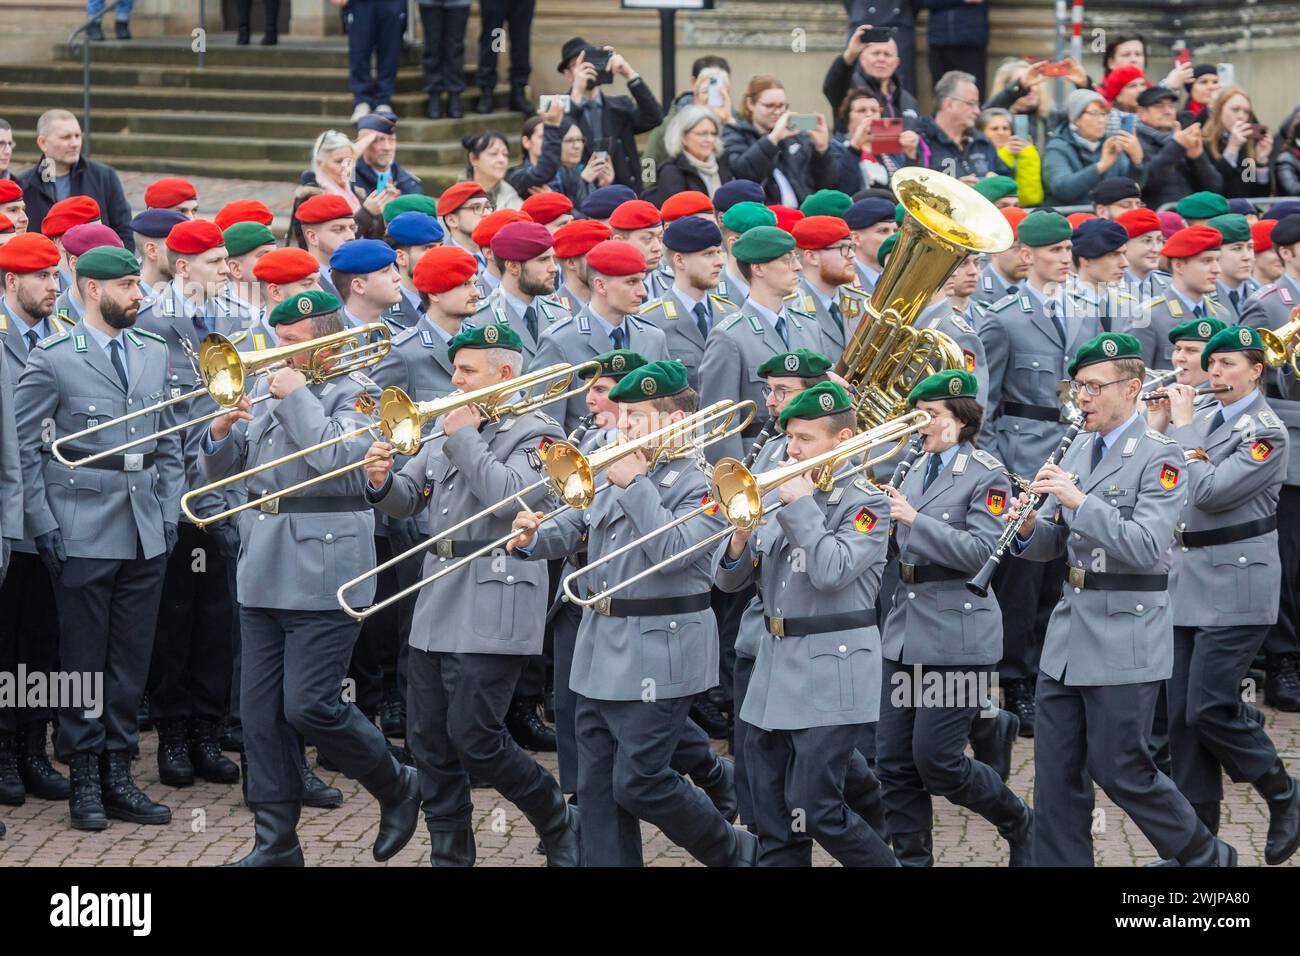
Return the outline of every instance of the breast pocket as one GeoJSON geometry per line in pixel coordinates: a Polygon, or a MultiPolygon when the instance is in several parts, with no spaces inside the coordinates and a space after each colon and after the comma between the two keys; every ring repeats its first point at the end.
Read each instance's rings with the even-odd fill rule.
{"type": "Polygon", "coordinates": [[[1217,589],[1213,598],[1215,606],[1228,613],[1243,613],[1256,610],[1264,599],[1271,597],[1276,587],[1278,551],[1275,541],[1261,540],[1248,540],[1229,544],[1209,546],[1209,551],[1216,578],[1223,586],[1217,589]]]}
{"type": "MultiPolygon", "coordinates": [[[[64,408],[73,421],[69,433],[78,432],[88,428],[93,428],[121,415],[125,414],[125,401],[121,399],[107,398],[100,396],[71,396],[64,404],[64,408]]],[[[121,426],[77,439],[77,445],[84,448],[105,447],[119,442],[111,441],[111,433],[116,432],[121,426]]]]}
{"type": "Polygon", "coordinates": [[[658,624],[641,627],[640,636],[642,673],[657,683],[676,686],[688,678],[687,657],[691,649],[688,642],[703,640],[703,627],[696,622],[681,622],[675,627],[658,624]]]}
{"type": "Polygon", "coordinates": [[[1131,519],[1134,510],[1136,499],[1136,492],[1130,488],[1113,491],[1109,490],[1105,491],[1103,496],[1107,504],[1117,509],[1125,520],[1131,519]]]}
{"type": "Polygon", "coordinates": [[[101,473],[91,469],[74,472],[52,463],[46,470],[46,490],[47,502],[63,537],[68,540],[84,539],[97,533],[100,529],[95,518],[98,512],[93,506],[102,494],[101,473]]]}
{"type": "Polygon", "coordinates": [[[941,501],[927,502],[924,507],[924,513],[932,517],[936,518],[953,527],[965,529],[966,525],[967,513],[969,502],[964,500],[941,501]]]}
{"type": "Polygon", "coordinates": [[[855,630],[808,636],[804,639],[807,643],[810,662],[814,706],[820,711],[835,712],[855,709],[867,703],[865,681],[861,687],[854,677],[855,668],[865,670],[859,666],[862,656],[869,655],[871,650],[870,629],[855,630]]]}
{"type": "Polygon", "coordinates": [[[1157,639],[1150,626],[1150,618],[1168,603],[1168,593],[1106,592],[1107,617],[1102,635],[1103,662],[1108,666],[1119,669],[1135,669],[1148,666],[1150,646],[1157,639]]]}
{"type": "Polygon", "coordinates": [[[969,653],[977,650],[981,636],[993,627],[993,610],[974,600],[972,595],[963,588],[947,588],[937,592],[935,598],[940,620],[940,643],[943,648],[969,653]]]}
{"type": "Polygon", "coordinates": [[[1055,385],[1061,376],[1060,357],[1049,353],[1019,353],[1015,355],[1012,376],[1017,386],[1026,394],[1045,404],[1050,399],[1054,405],[1055,385]]]}
{"type": "Polygon", "coordinates": [[[354,520],[350,512],[336,515],[290,515],[291,529],[298,551],[292,559],[300,568],[299,581],[309,581],[314,594],[333,593],[338,583],[358,572],[361,562],[360,545],[354,520]]]}
{"type": "Polygon", "coordinates": [[[505,642],[526,642],[536,634],[531,627],[520,627],[515,615],[528,607],[527,601],[535,594],[536,584],[519,573],[515,562],[505,559],[503,567],[496,565],[498,558],[486,557],[473,561],[475,586],[473,624],[475,633],[480,637],[505,642]]]}

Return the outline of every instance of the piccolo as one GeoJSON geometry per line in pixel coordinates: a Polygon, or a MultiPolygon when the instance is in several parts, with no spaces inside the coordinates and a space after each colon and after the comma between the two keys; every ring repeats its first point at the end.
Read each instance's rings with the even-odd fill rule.
{"type": "MultiPolygon", "coordinates": [[[[1142,401],[1147,402],[1168,398],[1168,394],[1164,389],[1164,384],[1139,396],[1142,401]]],[[[1198,386],[1195,390],[1196,396],[1218,394],[1232,391],[1232,387],[1224,385],[1208,387],[1198,386]]]]}

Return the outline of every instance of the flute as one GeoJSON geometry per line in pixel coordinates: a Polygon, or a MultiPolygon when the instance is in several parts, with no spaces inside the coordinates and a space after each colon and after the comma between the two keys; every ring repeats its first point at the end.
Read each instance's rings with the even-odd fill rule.
{"type": "MultiPolygon", "coordinates": [[[[1198,386],[1195,390],[1195,396],[1218,394],[1233,391],[1231,386],[1221,386],[1203,387],[1209,383],[1203,383],[1203,386],[1198,386]]],[[[1162,385],[1141,395],[1140,400],[1146,402],[1159,400],[1169,397],[1162,385]]]]}

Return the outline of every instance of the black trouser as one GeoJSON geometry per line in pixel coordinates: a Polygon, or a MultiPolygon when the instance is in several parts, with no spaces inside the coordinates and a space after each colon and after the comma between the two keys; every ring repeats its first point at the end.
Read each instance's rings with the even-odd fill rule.
{"type": "Polygon", "coordinates": [[[232,657],[229,717],[227,732],[237,740],[242,741],[241,688],[242,654],[242,644],[240,624],[240,606],[237,601],[237,560],[226,560],[228,589],[232,599],[232,657]]]}
{"type": "MultiPolygon", "coordinates": [[[[393,697],[404,700],[406,689],[406,655],[416,595],[412,595],[367,618],[362,624],[360,635],[353,653],[348,675],[355,682],[357,706],[371,719],[378,713],[384,700],[393,697]]],[[[415,582],[420,574],[421,557],[412,557],[380,573],[377,580],[375,602],[382,600],[415,582]]],[[[375,536],[376,564],[382,564],[395,556],[388,536],[375,536]]]]}
{"type": "Polygon", "coordinates": [[[1282,485],[1277,508],[1279,562],[1281,566],[1282,583],[1277,623],[1269,628],[1263,649],[1269,654],[1300,654],[1300,595],[1296,594],[1300,586],[1300,486],[1282,485]]]}
{"type": "Polygon", "coordinates": [[[1067,564],[1064,556],[1048,562],[1033,561],[1008,555],[999,566],[994,578],[994,588],[1003,618],[1003,655],[998,667],[1001,682],[1028,680],[1036,676],[1047,625],[1055,606],[1060,600],[1067,564]]]}
{"type": "Polygon", "coordinates": [[[365,0],[349,3],[345,11],[348,39],[349,81],[354,103],[366,103],[373,107],[383,104],[392,104],[406,20],[406,0],[365,0]],[[372,55],[375,61],[375,71],[371,71],[372,55]]]}
{"type": "Polygon", "coordinates": [[[456,8],[423,5],[419,7],[422,24],[424,42],[423,53],[423,88],[430,96],[442,93],[460,94],[465,88],[465,36],[470,11],[468,6],[456,8]]]}
{"type": "Polygon", "coordinates": [[[564,793],[576,793],[578,784],[578,757],[575,720],[577,695],[570,687],[569,681],[577,633],[581,618],[581,609],[569,602],[564,602],[551,620],[553,638],[555,717],[560,785],[564,793]]]}
{"type": "Polygon", "coordinates": [[[1264,776],[1277,760],[1277,751],[1265,730],[1246,717],[1241,695],[1242,683],[1266,636],[1268,624],[1202,628],[1174,627],[1174,670],[1168,684],[1168,722],[1174,781],[1192,803],[1217,802],[1223,798],[1222,771],[1226,771],[1235,783],[1253,782],[1264,776]]]}
{"type": "MultiPolygon", "coordinates": [[[[21,663],[28,673],[52,674],[59,669],[59,626],[54,594],[47,570],[38,555],[14,551],[0,594],[0,672],[16,675],[21,663]]],[[[25,695],[20,695],[17,707],[0,707],[0,733],[15,734],[22,725],[50,720],[53,712],[50,706],[25,708],[25,695]]]]}
{"type": "MultiPolygon", "coordinates": [[[[278,17],[280,6],[280,0],[264,0],[265,13],[264,18],[264,32],[274,36],[278,34],[278,17]]],[[[236,0],[237,23],[241,30],[247,30],[251,28],[252,6],[252,0],[236,0]]]]}
{"type": "Polygon", "coordinates": [[[148,684],[150,714],[155,721],[183,720],[191,717],[219,721],[226,712],[229,703],[233,658],[231,594],[229,590],[228,560],[220,554],[214,539],[189,522],[179,523],[177,544],[167,559],[148,684]]]}
{"type": "Polygon", "coordinates": [[[750,600],[756,593],[754,585],[750,584],[739,592],[727,592],[714,587],[711,593],[711,603],[717,622],[720,643],[719,672],[720,687],[724,700],[735,701],[734,672],[736,663],[735,644],[742,615],[750,600]]]}
{"type": "Polygon", "coordinates": [[[361,624],[341,611],[316,611],[242,607],[241,612],[243,733],[248,764],[248,802],[253,803],[292,802],[302,800],[301,736],[353,780],[368,776],[391,758],[384,737],[354,704],[341,700],[341,688],[361,624]]]}
{"type": "Polygon", "coordinates": [[[508,28],[510,60],[509,79],[512,87],[523,87],[527,85],[531,70],[530,59],[530,31],[535,8],[535,0],[480,0],[481,24],[477,64],[476,84],[480,90],[493,90],[497,81],[497,51],[500,45],[500,30],[504,24],[508,28]]]}
{"type": "Polygon", "coordinates": [[[987,44],[982,46],[929,46],[928,51],[928,60],[932,86],[945,74],[950,71],[961,71],[972,75],[980,92],[981,103],[986,99],[988,50],[987,44]]]}
{"type": "Polygon", "coordinates": [[[552,776],[512,739],[503,722],[524,657],[518,655],[439,653],[412,648],[409,661],[408,744],[420,773],[424,813],[430,831],[469,830],[472,820],[470,776],[489,784],[530,818],[556,803],[558,785],[552,776]]]}
{"type": "Polygon", "coordinates": [[[734,681],[734,693],[733,756],[735,763],[735,779],[739,820],[743,825],[753,828],[755,824],[752,797],[747,773],[746,740],[752,726],[740,718],[740,713],[753,671],[755,658],[738,653],[735,658],[734,681]]]}
{"type": "Polygon", "coordinates": [[[132,751],[138,744],[138,714],[148,674],[166,562],[164,554],[147,559],[139,556],[126,560],[69,557],[54,588],[60,619],[59,659],[61,671],[86,675],[103,675],[99,714],[84,706],[60,706],[56,751],[64,760],[79,752],[132,751]]]}

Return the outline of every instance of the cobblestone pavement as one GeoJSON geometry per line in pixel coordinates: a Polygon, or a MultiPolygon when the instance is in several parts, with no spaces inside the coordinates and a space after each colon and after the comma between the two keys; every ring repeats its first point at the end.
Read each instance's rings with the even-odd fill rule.
{"type": "MultiPolygon", "coordinates": [[[[296,183],[284,183],[228,179],[188,175],[188,180],[194,184],[199,198],[199,214],[201,218],[212,219],[223,205],[235,199],[256,198],[267,204],[277,218],[287,223],[292,207],[296,183]]],[[[144,192],[148,185],[161,177],[159,173],[128,171],[119,171],[126,197],[134,214],[144,210],[144,192]]],[[[310,143],[304,145],[304,156],[309,151],[310,143]]]]}
{"type": "MultiPolygon", "coordinates": [[[[172,789],[158,784],[155,733],[142,738],[142,755],[135,765],[136,782],[172,808],[173,821],[169,826],[147,827],[113,821],[107,830],[96,833],[71,830],[67,825],[67,805],[30,799],[22,807],[0,807],[9,832],[0,842],[0,867],[43,866],[209,866],[233,861],[251,848],[252,818],[242,804],[240,787],[199,783],[187,789],[172,789]]],[[[320,777],[344,790],[344,806],[330,810],[304,809],[299,832],[309,866],[376,866],[370,854],[378,817],[376,804],[359,786],[341,775],[318,770],[320,777]]],[[[537,836],[515,808],[486,788],[473,791],[479,866],[542,866],[545,859],[536,853],[537,836]]],[[[937,866],[1006,866],[1006,845],[985,820],[936,798],[934,843],[937,866]]],[[[1264,803],[1250,786],[1227,783],[1221,835],[1239,850],[1241,865],[1262,865],[1262,848],[1268,820],[1264,803]]],[[[1099,865],[1137,866],[1155,859],[1155,852],[1130,820],[1099,791],[1096,847],[1099,865]]],[[[1270,733],[1294,773],[1300,774],[1300,714],[1286,714],[1265,708],[1270,733]]],[[[695,861],[648,824],[643,827],[646,863],[655,866],[692,866],[695,861]]],[[[1032,784],[1032,741],[1021,739],[1016,743],[1011,784],[1016,793],[1029,794],[1032,784]]],[[[422,827],[405,850],[384,866],[415,866],[424,864],[429,845],[422,827]]],[[[817,865],[834,865],[819,847],[813,856],[817,865]]],[[[556,773],[554,754],[542,754],[541,763],[556,773]]],[[[1300,854],[1287,865],[1300,865],[1300,854]]]]}

